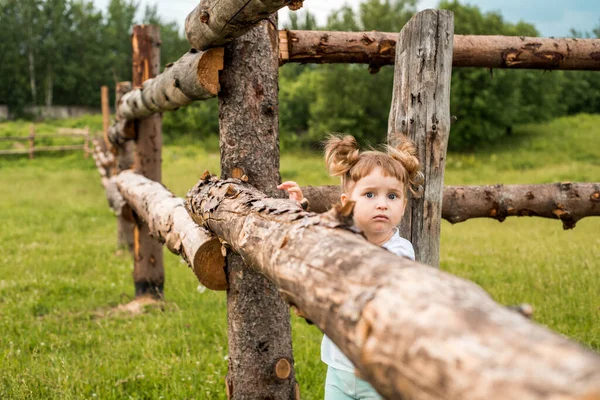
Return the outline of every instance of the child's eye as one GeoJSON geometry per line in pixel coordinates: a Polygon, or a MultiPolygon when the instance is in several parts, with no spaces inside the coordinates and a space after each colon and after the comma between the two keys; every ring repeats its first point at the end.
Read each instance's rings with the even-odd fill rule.
{"type": "Polygon", "coordinates": [[[398,196],[394,193],[390,193],[389,195],[388,193],[388,198],[392,200],[395,200],[398,196]]]}
{"type": "Polygon", "coordinates": [[[374,198],[374,193],[370,192],[366,192],[368,193],[365,193],[365,196],[368,198],[374,198]]]}

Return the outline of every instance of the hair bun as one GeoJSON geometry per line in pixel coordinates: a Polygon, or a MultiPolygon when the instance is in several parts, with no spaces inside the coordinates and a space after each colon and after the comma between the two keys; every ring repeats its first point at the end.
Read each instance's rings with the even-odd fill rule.
{"type": "Polygon", "coordinates": [[[418,153],[414,144],[410,139],[403,135],[400,139],[399,143],[396,147],[388,146],[388,154],[402,164],[408,175],[408,179],[409,183],[408,188],[415,197],[420,197],[423,191],[423,187],[421,186],[424,180],[424,176],[420,169],[420,163],[417,157],[418,153]]]}
{"type": "Polygon", "coordinates": [[[355,138],[349,135],[343,136],[344,137],[331,135],[325,143],[325,155],[326,165],[330,174],[333,176],[342,176],[351,169],[354,164],[359,160],[359,150],[355,138]]]}

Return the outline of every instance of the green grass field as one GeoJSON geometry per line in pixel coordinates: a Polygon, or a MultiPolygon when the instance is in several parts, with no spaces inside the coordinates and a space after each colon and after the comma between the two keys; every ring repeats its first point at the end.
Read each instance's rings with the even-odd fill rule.
{"type": "MultiPolygon", "coordinates": [[[[227,369],[226,300],[224,292],[200,292],[194,274],[179,258],[165,251],[166,285],[164,310],[152,309],[136,317],[111,312],[112,308],[133,298],[132,262],[129,256],[116,251],[116,221],[109,209],[94,164],[80,152],[58,155],[40,155],[30,162],[25,155],[0,158],[0,399],[225,399],[224,378],[227,369]]],[[[442,229],[442,269],[479,283],[501,304],[528,302],[535,307],[535,320],[600,352],[600,218],[588,218],[579,222],[574,230],[564,231],[559,221],[531,218],[510,218],[503,224],[493,220],[474,220],[452,226],[444,221],[442,229]]],[[[563,181],[600,181],[600,116],[579,115],[545,124],[519,127],[510,140],[473,154],[449,154],[445,184],[540,183],[563,181]]],[[[196,145],[171,145],[164,149],[163,178],[165,185],[182,197],[206,168],[218,173],[219,157],[212,144],[209,153],[196,145]]],[[[325,367],[319,360],[320,330],[293,316],[293,335],[297,374],[303,399],[322,399],[325,367]]],[[[315,185],[337,182],[327,177],[320,155],[310,153],[282,154],[282,178],[315,185]]],[[[0,135],[17,135],[18,129],[28,130],[25,123],[0,123],[0,135]]],[[[69,121],[64,126],[101,126],[98,118],[69,121]]],[[[60,123],[51,123],[39,129],[49,132],[60,123]]]]}

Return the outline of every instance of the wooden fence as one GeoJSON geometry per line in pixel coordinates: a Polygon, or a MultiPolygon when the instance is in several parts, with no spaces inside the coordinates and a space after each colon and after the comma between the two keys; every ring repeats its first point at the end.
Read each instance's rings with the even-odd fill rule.
{"type": "Polygon", "coordinates": [[[33,160],[35,152],[61,151],[76,150],[84,150],[84,158],[88,158],[91,151],[91,138],[88,126],[82,129],[72,128],[59,128],[55,133],[36,136],[35,129],[35,125],[30,125],[30,132],[29,136],[22,136],[0,137],[0,141],[17,142],[28,142],[28,146],[21,145],[20,148],[10,149],[0,149],[0,155],[29,154],[29,158],[33,160]],[[36,139],[44,138],[65,138],[63,137],[83,138],[83,144],[66,145],[44,146],[35,146],[36,139]]]}
{"type": "Polygon", "coordinates": [[[580,217],[600,215],[600,183],[473,187],[443,187],[444,163],[450,123],[450,79],[452,66],[600,70],[600,40],[569,41],[560,39],[454,36],[452,12],[430,9],[416,14],[398,34],[277,31],[273,13],[282,7],[298,8],[302,1],[202,0],[186,19],[186,33],[192,49],[158,76],[160,36],[153,26],[135,26],[133,36],[133,84],[118,85],[116,121],[105,133],[107,151],[98,143],[95,147],[95,157],[111,206],[123,221],[133,221],[134,277],[137,296],[162,296],[164,276],[160,243],[186,260],[202,284],[214,290],[227,290],[228,308],[229,368],[226,384],[227,398],[299,398],[291,346],[288,305],[298,308],[342,349],[356,366],[358,374],[368,380],[386,398],[435,399],[600,399],[600,356],[498,304],[477,285],[438,270],[440,218],[458,222],[471,218],[534,215],[562,220],[565,228],[572,228],[580,217]],[[416,248],[417,262],[398,257],[367,242],[353,230],[351,208],[330,207],[338,195],[332,187],[305,188],[305,192],[322,214],[302,210],[296,203],[280,198],[275,188],[279,178],[277,70],[283,62],[364,62],[376,69],[393,61],[396,70],[387,138],[392,145],[400,132],[414,139],[425,168],[425,193],[421,199],[411,199],[401,229],[416,248]],[[159,113],[215,96],[219,97],[222,179],[206,172],[184,200],[173,195],[160,182],[161,127],[159,113]]]}

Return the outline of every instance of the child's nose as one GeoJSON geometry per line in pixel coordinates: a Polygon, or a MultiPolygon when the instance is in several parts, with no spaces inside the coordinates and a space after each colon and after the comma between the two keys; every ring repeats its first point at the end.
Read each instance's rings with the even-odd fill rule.
{"type": "Polygon", "coordinates": [[[377,208],[379,209],[386,210],[388,207],[386,201],[382,200],[380,200],[379,202],[378,200],[377,208]]]}

